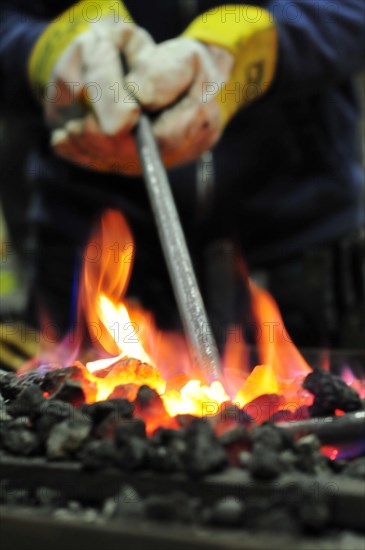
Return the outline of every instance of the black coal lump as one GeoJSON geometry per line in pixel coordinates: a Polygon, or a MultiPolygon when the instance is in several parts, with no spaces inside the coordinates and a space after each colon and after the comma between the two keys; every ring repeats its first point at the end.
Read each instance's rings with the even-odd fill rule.
{"type": "Polygon", "coordinates": [[[264,444],[259,442],[254,445],[249,466],[249,470],[252,476],[252,477],[265,481],[269,481],[278,477],[282,472],[282,465],[279,453],[276,451],[269,448],[264,444]]]}
{"type": "Polygon", "coordinates": [[[68,419],[70,420],[75,418],[75,415],[88,419],[89,417],[76,409],[70,404],[63,401],[51,398],[53,399],[47,399],[42,403],[40,411],[41,416],[51,416],[56,418],[60,420],[64,420],[68,419]]]}
{"type": "MultiPolygon", "coordinates": [[[[338,474],[342,473],[348,462],[344,459],[338,458],[340,459],[331,459],[327,456],[327,463],[329,468],[334,474],[338,474]]],[[[365,465],[364,467],[364,478],[365,476],[365,465]]]]}
{"type": "Polygon", "coordinates": [[[98,424],[111,414],[115,415],[115,419],[126,418],[130,418],[133,416],[134,406],[131,402],[126,399],[111,399],[109,400],[101,401],[90,404],[86,404],[81,406],[80,410],[85,414],[89,415],[93,419],[94,424],[98,424]]]}
{"type": "Polygon", "coordinates": [[[180,452],[173,443],[167,446],[159,445],[161,446],[155,446],[150,445],[148,449],[148,459],[149,465],[153,470],[161,472],[175,472],[180,471],[184,469],[183,458],[184,453],[186,449],[185,445],[180,452]]]}
{"type": "Polygon", "coordinates": [[[244,425],[238,425],[231,429],[226,431],[218,437],[220,443],[224,446],[228,446],[237,443],[245,443],[250,441],[250,438],[248,430],[244,425]]]}
{"type": "Polygon", "coordinates": [[[0,427],[1,425],[1,424],[8,421],[12,419],[12,416],[8,413],[6,405],[4,398],[3,398],[0,393],[0,427]]]}
{"type": "MultiPolygon", "coordinates": [[[[260,426],[254,428],[251,435],[252,447],[252,452],[250,460],[246,460],[246,466],[254,478],[267,481],[272,480],[279,476],[283,472],[293,470],[293,464],[289,464],[287,468],[283,459],[284,452],[296,453],[295,444],[291,436],[287,436],[284,431],[268,422],[260,426]]],[[[295,456],[293,456],[294,463],[295,456]]]]}
{"type": "Polygon", "coordinates": [[[59,400],[69,403],[73,404],[75,406],[79,406],[85,402],[85,395],[82,386],[81,382],[77,380],[66,379],[57,391],[52,395],[59,400]]]}
{"type": "Polygon", "coordinates": [[[310,434],[299,439],[296,445],[297,451],[297,467],[304,472],[311,474],[318,474],[329,471],[328,459],[320,452],[321,444],[318,438],[314,434],[310,434]]]}
{"type": "Polygon", "coordinates": [[[160,427],[155,431],[150,439],[151,444],[157,446],[164,445],[168,445],[172,442],[176,440],[183,440],[186,434],[185,429],[179,429],[179,430],[160,427]]]}
{"type": "Polygon", "coordinates": [[[279,457],[283,472],[284,473],[292,472],[296,470],[297,470],[298,458],[298,457],[297,453],[292,450],[288,449],[286,449],[280,453],[279,457]]]}
{"type": "Polygon", "coordinates": [[[18,377],[21,388],[24,388],[30,385],[36,385],[40,387],[41,388],[44,378],[43,376],[39,374],[38,370],[33,370],[20,375],[18,377]]]}
{"type": "Polygon", "coordinates": [[[8,405],[7,411],[11,416],[15,417],[28,416],[32,418],[39,416],[41,409],[41,407],[45,400],[43,393],[40,388],[36,385],[29,385],[22,389],[17,398],[8,405]]]}
{"type": "MultiPolygon", "coordinates": [[[[84,418],[83,414],[68,403],[54,399],[46,399],[42,404],[40,410],[40,415],[34,422],[35,429],[39,435],[42,441],[46,441],[53,427],[57,424],[66,420],[83,420],[84,418]]],[[[86,417],[87,421],[88,417],[86,417]]]]}
{"type": "Polygon", "coordinates": [[[15,399],[20,392],[22,388],[19,379],[16,374],[1,370],[0,373],[0,392],[2,396],[3,396],[5,400],[10,400],[15,399]]]}
{"type": "Polygon", "coordinates": [[[59,389],[66,379],[70,379],[71,371],[67,368],[59,368],[50,371],[45,374],[43,378],[42,385],[42,390],[51,393],[51,394],[55,392],[59,389]]]}
{"type": "Polygon", "coordinates": [[[78,457],[85,469],[90,470],[99,470],[105,468],[116,466],[118,462],[118,451],[113,441],[109,440],[93,440],[86,443],[78,454],[78,457]]]}
{"type": "Polygon", "coordinates": [[[342,473],[344,475],[348,477],[352,477],[352,478],[365,480],[365,457],[359,457],[350,462],[343,468],[342,473]]]}
{"type": "Polygon", "coordinates": [[[84,419],[80,419],[76,420],[65,420],[55,425],[52,429],[46,442],[48,459],[64,459],[72,457],[82,446],[89,437],[91,429],[91,422],[84,419]]]}
{"type": "Polygon", "coordinates": [[[228,464],[228,457],[223,447],[218,440],[209,424],[203,419],[197,418],[192,421],[190,425],[186,428],[186,440],[187,446],[184,459],[186,470],[192,474],[198,475],[202,475],[223,469],[228,464]]]}
{"type": "Polygon", "coordinates": [[[210,511],[209,516],[209,522],[213,525],[227,527],[237,527],[242,525],[245,511],[245,507],[243,502],[235,496],[228,496],[215,502],[210,511]]]}
{"type": "Polygon", "coordinates": [[[137,393],[136,399],[136,403],[139,407],[144,408],[150,406],[153,401],[158,400],[160,399],[159,394],[153,389],[146,385],[141,385],[137,393]]]}
{"type": "Polygon", "coordinates": [[[251,437],[253,446],[257,443],[259,443],[265,446],[272,451],[279,452],[283,451],[287,449],[295,449],[295,444],[293,438],[290,434],[269,422],[267,422],[259,426],[258,426],[253,429],[251,437]]]}
{"type": "Polygon", "coordinates": [[[346,384],[342,379],[335,375],[322,369],[318,369],[308,374],[303,383],[303,387],[314,395],[314,402],[309,408],[310,415],[313,417],[331,415],[338,409],[345,412],[353,412],[361,409],[361,401],[359,396],[356,391],[346,384]]]}
{"type": "Polygon", "coordinates": [[[154,432],[152,437],[149,441],[150,443],[148,451],[149,457],[149,465],[153,470],[163,472],[174,472],[184,470],[184,457],[187,450],[186,433],[184,429],[179,430],[160,428],[154,432]]]}
{"type": "Polygon", "coordinates": [[[238,462],[240,467],[244,469],[249,469],[251,468],[252,458],[252,453],[247,451],[243,451],[238,454],[238,462]]]}
{"type": "Polygon", "coordinates": [[[137,437],[132,436],[127,440],[124,443],[118,454],[118,464],[122,469],[131,470],[135,470],[140,468],[146,465],[148,461],[148,444],[147,440],[137,437]]]}
{"type": "Polygon", "coordinates": [[[1,427],[1,440],[3,448],[12,454],[20,456],[28,456],[36,454],[39,450],[40,446],[40,441],[36,433],[30,429],[30,422],[28,418],[23,417],[8,422],[1,427]]]}
{"type": "Polygon", "coordinates": [[[146,428],[145,424],[143,420],[139,418],[133,418],[129,419],[125,419],[123,422],[119,422],[115,429],[115,440],[117,445],[122,445],[131,437],[138,437],[144,439],[146,438],[146,428]]]}

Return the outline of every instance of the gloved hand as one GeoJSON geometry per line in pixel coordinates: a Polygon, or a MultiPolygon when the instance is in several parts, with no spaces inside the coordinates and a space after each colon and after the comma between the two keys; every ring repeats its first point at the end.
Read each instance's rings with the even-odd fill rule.
{"type": "Polygon", "coordinates": [[[263,95],[269,87],[274,77],[277,52],[277,32],[272,16],[262,8],[238,5],[216,8],[200,16],[188,27],[183,36],[158,45],[139,58],[126,80],[136,87],[136,96],[143,107],[152,111],[163,110],[154,123],[154,129],[165,164],[171,166],[192,160],[208,149],[218,140],[231,117],[242,107],[263,95]]]}
{"type": "Polygon", "coordinates": [[[134,173],[138,171],[137,151],[130,131],[138,119],[140,108],[134,97],[134,85],[127,86],[121,60],[122,53],[131,68],[154,44],[149,34],[134,24],[122,3],[106,0],[95,2],[83,0],[65,12],[48,26],[34,46],[29,63],[30,82],[43,105],[47,123],[53,130],[52,145],[59,155],[79,164],[102,171],[134,173]]]}

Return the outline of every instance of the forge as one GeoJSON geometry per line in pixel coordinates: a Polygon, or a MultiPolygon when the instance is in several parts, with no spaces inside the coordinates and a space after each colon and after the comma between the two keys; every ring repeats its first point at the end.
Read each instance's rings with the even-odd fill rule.
{"type": "MultiPolygon", "coordinates": [[[[303,406],[294,413],[278,409],[280,402],[276,396],[262,396],[256,401],[254,410],[262,409],[262,417],[272,414],[266,422],[250,416],[248,407],[240,409],[230,403],[216,412],[210,403],[210,414],[200,417],[184,414],[172,417],[175,426],[162,427],[169,415],[161,414],[162,400],[156,391],[144,385],[133,395],[126,384],[124,396],[87,403],[85,382],[80,365],[64,369],[32,372],[19,376],[0,372],[0,389],[3,396],[0,436],[1,498],[2,535],[11,548],[40,547],[64,548],[65,544],[97,549],[102,544],[112,548],[123,545],[141,548],[187,548],[256,549],[267,548],[269,544],[282,548],[343,548],[354,549],[363,547],[365,502],[364,497],[365,450],[363,401],[353,393],[352,412],[340,411],[342,396],[337,393],[336,414],[320,417],[310,416],[303,406]],[[156,428],[153,420],[156,414],[161,424],[156,428]]],[[[329,374],[336,386],[341,379],[329,374]]]]}
{"type": "Polygon", "coordinates": [[[47,347],[18,374],[0,371],[1,414],[0,419],[1,512],[3,536],[11,548],[48,547],[113,548],[122,545],[139,548],[255,549],[268,548],[363,548],[365,459],[364,352],[324,353],[318,350],[299,351],[286,333],[278,307],[268,293],[249,283],[257,327],[268,330],[266,337],[258,338],[254,351],[247,345],[238,329],[231,331],[222,360],[220,379],[207,380],[196,363],[192,362],[183,336],[158,330],[150,313],[125,298],[133,253],[133,239],[125,220],[117,213],[108,210],[90,243],[102,253],[97,261],[84,261],[80,284],[77,327],[61,342],[47,347]],[[251,357],[259,358],[256,364],[249,363],[251,357]],[[115,234],[121,239],[115,248],[115,234]]]}

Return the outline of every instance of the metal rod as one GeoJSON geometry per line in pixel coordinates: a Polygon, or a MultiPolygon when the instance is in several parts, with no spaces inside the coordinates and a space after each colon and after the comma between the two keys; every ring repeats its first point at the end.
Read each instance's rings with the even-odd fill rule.
{"type": "Polygon", "coordinates": [[[316,417],[304,420],[284,422],[276,424],[280,429],[284,429],[290,432],[294,437],[301,437],[308,434],[313,434],[317,436],[323,444],[332,444],[334,445],[349,442],[355,444],[365,441],[365,411],[357,411],[359,412],[347,413],[341,416],[316,417]]]}
{"type": "Polygon", "coordinates": [[[219,355],[199,289],[183,231],[171,190],[166,171],[163,165],[153,133],[151,124],[147,116],[142,114],[136,130],[136,140],[147,189],[174,292],[184,329],[189,341],[194,363],[200,368],[206,382],[212,382],[220,377],[220,366],[219,355]]]}

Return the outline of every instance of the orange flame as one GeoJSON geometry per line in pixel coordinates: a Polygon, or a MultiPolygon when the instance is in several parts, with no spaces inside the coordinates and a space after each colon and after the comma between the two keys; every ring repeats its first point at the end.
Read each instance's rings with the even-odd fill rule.
{"type": "Polygon", "coordinates": [[[266,365],[270,365],[276,375],[282,380],[292,380],[296,377],[303,377],[309,373],[311,369],[298,350],[290,338],[287,332],[281,315],[278,306],[270,294],[265,290],[258,288],[252,281],[250,284],[253,308],[259,327],[263,329],[267,329],[266,334],[262,335],[258,338],[258,349],[261,362],[266,365]]]}
{"type": "Polygon", "coordinates": [[[249,372],[248,352],[240,331],[230,332],[223,361],[224,367],[221,379],[206,387],[192,368],[185,339],[180,335],[160,332],[155,325],[152,316],[137,305],[126,301],[125,295],[131,274],[134,243],[131,232],[123,216],[118,211],[108,210],[103,215],[99,229],[92,238],[86,250],[81,280],[79,299],[79,313],[85,316],[91,335],[98,334],[97,345],[100,357],[86,363],[88,380],[96,389],[89,393],[88,400],[102,400],[119,390],[135,396],[140,385],[146,384],[157,391],[168,415],[189,414],[200,416],[216,412],[217,407],[231,400],[242,407],[263,394],[284,394],[283,404],[293,409],[300,405],[309,404],[311,399],[301,388],[302,378],[311,370],[287,335],[279,310],[271,296],[251,283],[251,291],[255,314],[259,325],[273,331],[278,325],[281,329],[270,333],[268,337],[259,339],[258,345],[261,364],[249,372]]]}
{"type": "MultiPolygon", "coordinates": [[[[124,217],[114,210],[107,210],[102,217],[100,225],[100,230],[95,233],[88,245],[84,255],[84,263],[81,280],[79,299],[79,308],[86,317],[89,329],[97,329],[98,335],[96,345],[111,355],[117,355],[121,354],[121,348],[113,337],[113,320],[116,324],[115,328],[119,330],[121,323],[118,315],[122,310],[117,307],[121,302],[127,288],[130,279],[134,246],[134,241],[128,225],[124,217]]],[[[124,316],[127,323],[128,314],[124,316]]]]}

